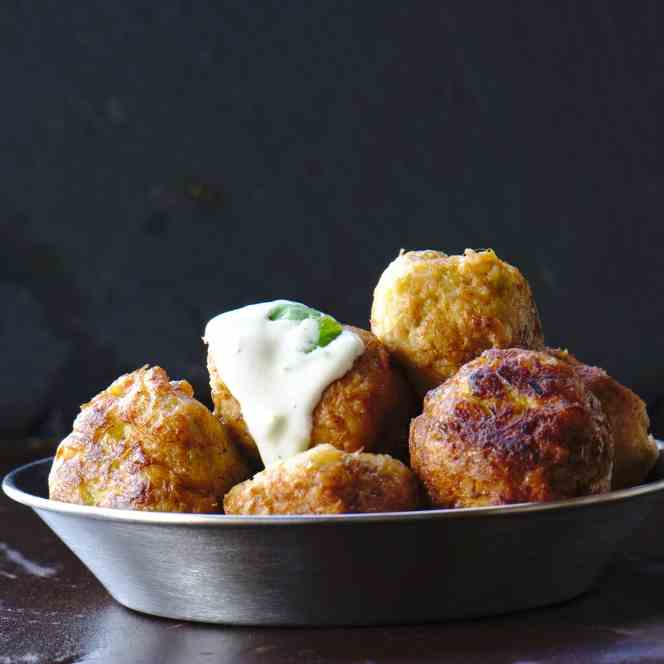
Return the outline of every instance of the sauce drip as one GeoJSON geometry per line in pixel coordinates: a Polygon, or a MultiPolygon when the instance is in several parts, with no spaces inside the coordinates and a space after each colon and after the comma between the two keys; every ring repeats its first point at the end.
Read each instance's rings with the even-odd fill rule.
{"type": "Polygon", "coordinates": [[[331,383],[345,375],[364,350],[364,344],[358,336],[345,329],[324,347],[318,346],[319,332],[319,321],[315,319],[291,320],[286,319],[270,320],[269,316],[278,306],[292,304],[285,299],[248,306],[218,315],[209,321],[205,330],[204,340],[208,345],[220,377],[238,402],[248,429],[256,443],[263,463],[267,465],[292,456],[309,448],[312,425],[312,414],[324,391],[331,383]]]}

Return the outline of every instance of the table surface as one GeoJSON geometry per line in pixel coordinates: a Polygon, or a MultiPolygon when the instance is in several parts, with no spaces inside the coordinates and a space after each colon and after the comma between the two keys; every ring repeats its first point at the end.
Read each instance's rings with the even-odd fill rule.
{"type": "MultiPolygon", "coordinates": [[[[330,629],[276,628],[241,628],[196,624],[149,617],[127,610],[113,601],[103,588],[35,514],[1,495],[0,506],[0,664],[139,663],[207,663],[233,661],[271,663],[296,662],[304,664],[401,662],[492,663],[533,664],[543,662],[621,664],[664,662],[664,498],[652,519],[628,540],[603,577],[586,595],[562,605],[494,618],[415,626],[330,629]]],[[[4,475],[18,460],[0,462],[0,474],[4,475]]]]}

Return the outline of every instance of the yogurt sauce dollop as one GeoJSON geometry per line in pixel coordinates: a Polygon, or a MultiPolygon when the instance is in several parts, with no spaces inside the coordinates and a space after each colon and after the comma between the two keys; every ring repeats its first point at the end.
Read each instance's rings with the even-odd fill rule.
{"type": "Polygon", "coordinates": [[[248,306],[221,314],[211,319],[206,326],[204,337],[221,378],[240,405],[241,411],[250,434],[256,442],[262,460],[265,466],[308,449],[312,427],[312,414],[326,388],[349,371],[357,357],[364,352],[364,344],[357,335],[345,329],[323,348],[317,345],[319,337],[319,321],[315,319],[291,320],[286,319],[270,320],[269,315],[280,306],[294,304],[285,299],[248,306]]]}

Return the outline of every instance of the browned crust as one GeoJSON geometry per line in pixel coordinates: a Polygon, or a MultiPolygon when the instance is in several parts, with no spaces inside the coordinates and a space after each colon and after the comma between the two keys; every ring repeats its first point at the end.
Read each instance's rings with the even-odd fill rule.
{"type": "Polygon", "coordinates": [[[218,512],[222,497],[231,486],[247,477],[249,471],[221,424],[205,406],[193,398],[193,390],[187,381],[170,381],[164,369],[144,367],[119,378],[107,389],[82,406],[71,433],[59,445],[49,479],[50,498],[61,501],[106,507],[179,512],[218,512]]]}
{"type": "MultiPolygon", "coordinates": [[[[402,458],[407,455],[408,428],[410,417],[415,414],[415,396],[398,368],[394,366],[388,352],[373,334],[365,330],[350,326],[343,327],[362,338],[365,349],[347,373],[327,387],[313,413],[311,444],[328,443],[340,449],[350,452],[359,450],[389,453],[402,458]]],[[[211,353],[207,352],[214,413],[223,421],[234,439],[255,461],[259,460],[257,448],[247,428],[238,403],[221,379],[211,353]]]]}
{"type": "Polygon", "coordinates": [[[332,514],[401,511],[416,509],[420,503],[420,490],[416,477],[405,465],[389,456],[363,453],[347,453],[325,443],[288,459],[272,464],[253,478],[235,486],[224,498],[224,509],[227,514],[332,514]]]}
{"type": "Polygon", "coordinates": [[[433,505],[443,507],[458,507],[560,499],[604,492],[609,489],[613,456],[613,443],[606,419],[599,403],[570,365],[546,353],[519,349],[492,349],[463,366],[458,373],[426,396],[423,413],[412,422],[410,437],[411,465],[422,481],[433,505]]]}
{"type": "Polygon", "coordinates": [[[611,377],[603,369],[582,363],[566,350],[548,348],[547,352],[572,365],[590,391],[599,399],[613,435],[614,445],[614,463],[612,483],[612,489],[619,489],[638,484],[644,481],[656,462],[658,455],[658,449],[653,437],[648,434],[650,424],[645,403],[634,392],[611,377]]]}

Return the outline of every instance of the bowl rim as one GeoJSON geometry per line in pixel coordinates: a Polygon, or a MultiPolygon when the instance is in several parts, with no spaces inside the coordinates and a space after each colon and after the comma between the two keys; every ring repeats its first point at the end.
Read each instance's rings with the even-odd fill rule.
{"type": "MultiPolygon", "coordinates": [[[[9,498],[32,509],[113,522],[217,527],[259,526],[341,524],[389,522],[413,522],[422,520],[453,519],[462,519],[484,517],[497,517],[584,508],[620,502],[664,491],[664,477],[647,483],[602,494],[548,502],[530,502],[495,506],[352,514],[312,515],[268,515],[260,516],[158,512],[96,507],[62,502],[34,495],[19,488],[17,479],[41,466],[52,463],[53,457],[46,457],[21,466],[9,472],[2,481],[2,489],[9,498]]],[[[661,458],[664,454],[664,442],[657,440],[661,458]]]]}

